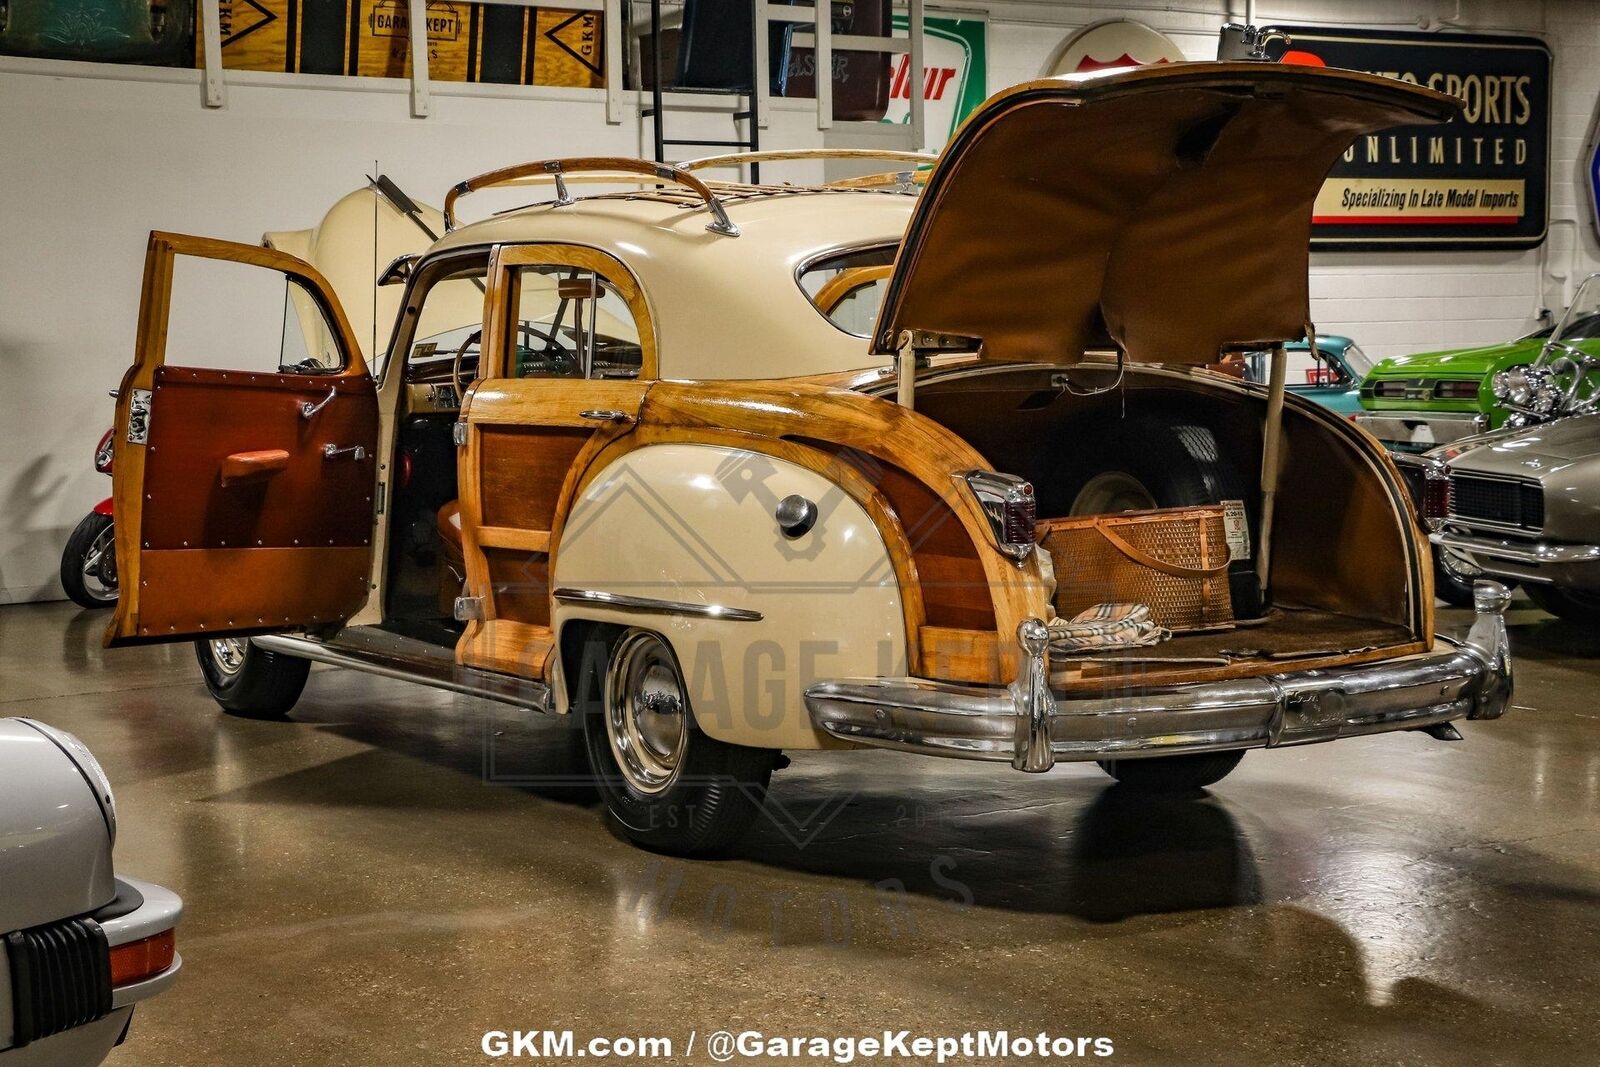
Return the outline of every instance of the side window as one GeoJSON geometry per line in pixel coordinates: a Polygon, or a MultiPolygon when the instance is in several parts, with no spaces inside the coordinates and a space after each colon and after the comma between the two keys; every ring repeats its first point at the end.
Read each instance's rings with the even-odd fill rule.
{"type": "Polygon", "coordinates": [[[829,256],[807,264],[797,276],[801,286],[816,308],[839,329],[860,337],[868,337],[874,325],[897,250],[895,245],[862,248],[829,256]]]}
{"type": "Polygon", "coordinates": [[[516,268],[515,304],[507,372],[510,377],[548,377],[632,379],[641,375],[643,357],[639,328],[625,298],[604,277],[588,269],[570,265],[542,264],[516,268]]]}
{"type": "Polygon", "coordinates": [[[174,259],[165,362],[169,365],[270,373],[330,374],[343,369],[344,359],[333,327],[315,296],[297,281],[279,271],[241,262],[178,255],[174,259]]]}

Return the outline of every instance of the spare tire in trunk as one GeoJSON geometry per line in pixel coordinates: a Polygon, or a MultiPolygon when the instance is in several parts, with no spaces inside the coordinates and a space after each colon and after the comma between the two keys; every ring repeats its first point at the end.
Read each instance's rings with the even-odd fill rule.
{"type": "MultiPolygon", "coordinates": [[[[1226,500],[1244,500],[1253,532],[1257,522],[1254,495],[1232,461],[1223,454],[1211,429],[1149,413],[1097,421],[1076,430],[1061,481],[1061,500],[1068,502],[1068,514],[1075,516],[1113,513],[1118,511],[1219,504],[1226,500]]],[[[1256,618],[1262,613],[1261,591],[1252,560],[1233,561],[1228,572],[1234,618],[1256,618]]]]}

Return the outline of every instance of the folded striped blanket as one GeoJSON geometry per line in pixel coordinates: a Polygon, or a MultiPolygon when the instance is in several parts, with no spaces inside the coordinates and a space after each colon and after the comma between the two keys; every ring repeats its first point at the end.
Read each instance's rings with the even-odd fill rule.
{"type": "Polygon", "coordinates": [[[1171,631],[1156,625],[1150,618],[1148,605],[1127,603],[1101,603],[1084,610],[1069,620],[1055,618],[1048,625],[1052,646],[1056,651],[1095,650],[1144,647],[1155,645],[1171,637],[1171,631]]]}

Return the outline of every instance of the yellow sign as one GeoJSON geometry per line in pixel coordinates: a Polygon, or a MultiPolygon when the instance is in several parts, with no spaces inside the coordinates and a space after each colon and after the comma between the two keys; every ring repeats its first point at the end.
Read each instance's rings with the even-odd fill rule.
{"type": "Polygon", "coordinates": [[[1514,225],[1521,221],[1527,209],[1526,182],[1521,179],[1489,179],[1451,178],[1427,179],[1334,177],[1324,183],[1315,202],[1313,221],[1318,224],[1441,224],[1514,225]]]}

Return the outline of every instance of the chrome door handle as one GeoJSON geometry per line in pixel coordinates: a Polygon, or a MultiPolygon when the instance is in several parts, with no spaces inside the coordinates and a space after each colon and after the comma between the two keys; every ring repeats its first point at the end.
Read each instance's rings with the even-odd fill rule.
{"type": "Polygon", "coordinates": [[[357,462],[363,461],[367,455],[367,450],[361,445],[341,447],[330,442],[323,445],[322,453],[324,460],[332,460],[347,456],[357,462]]]}
{"type": "Polygon", "coordinates": [[[307,419],[311,419],[325,407],[336,396],[336,387],[330,385],[330,390],[327,396],[320,401],[314,404],[308,401],[302,401],[300,405],[300,414],[307,419]]]}
{"type": "Polygon", "coordinates": [[[631,421],[631,416],[622,410],[599,409],[588,409],[579,412],[579,417],[588,420],[617,423],[631,421]]]}

